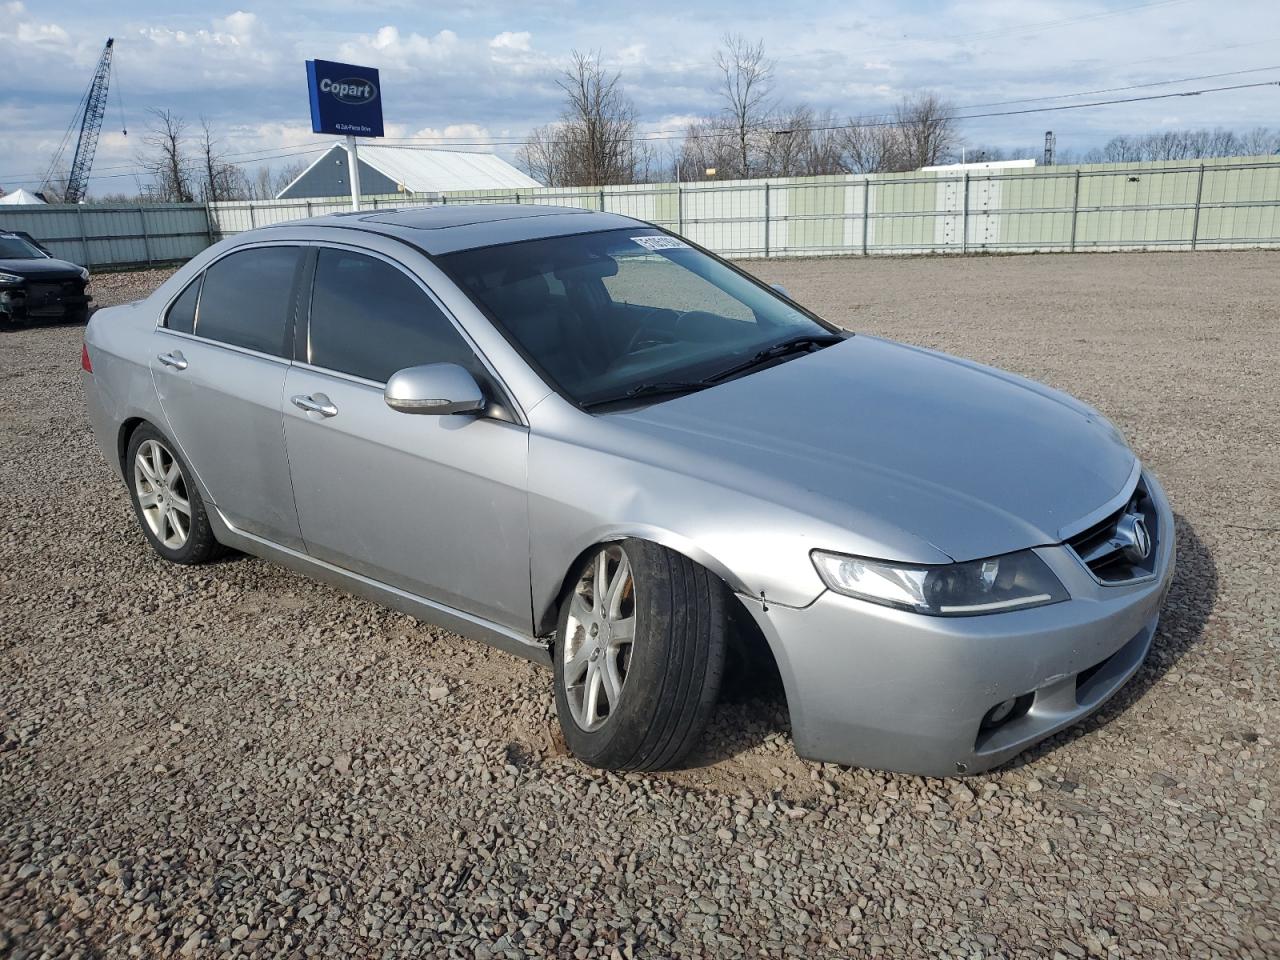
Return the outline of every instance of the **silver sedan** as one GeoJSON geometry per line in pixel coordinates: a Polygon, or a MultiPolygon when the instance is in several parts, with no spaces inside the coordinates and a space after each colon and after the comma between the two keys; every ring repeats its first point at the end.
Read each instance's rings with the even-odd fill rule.
{"type": "Polygon", "coordinates": [[[1174,565],[1174,521],[1161,488],[1109,422],[1089,406],[1031,381],[958,358],[836,329],[777,290],[671,233],[623,216],[544,206],[465,205],[318,218],[248,232],[208,248],[142,302],[99,311],[88,325],[82,363],[91,421],[102,451],[127,485],[143,535],[164,559],[199,564],[227,547],[249,552],[553,667],[555,700],[567,744],[585,762],[613,769],[655,769],[677,764],[697,742],[715,706],[727,664],[746,663],[781,676],[797,751],[820,760],[940,776],[988,769],[1092,712],[1138,669],[1151,644],[1174,565]]]}

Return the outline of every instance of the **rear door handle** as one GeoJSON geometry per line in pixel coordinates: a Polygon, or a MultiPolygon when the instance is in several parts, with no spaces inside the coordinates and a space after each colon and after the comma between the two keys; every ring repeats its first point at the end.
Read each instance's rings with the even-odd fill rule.
{"type": "Polygon", "coordinates": [[[326,418],[336,416],[339,411],[326,395],[319,393],[314,395],[296,395],[291,398],[291,402],[300,409],[308,412],[317,413],[326,418]]]}
{"type": "Polygon", "coordinates": [[[176,350],[169,353],[159,354],[158,359],[162,364],[177,370],[185,370],[189,364],[180,350],[176,350]]]}

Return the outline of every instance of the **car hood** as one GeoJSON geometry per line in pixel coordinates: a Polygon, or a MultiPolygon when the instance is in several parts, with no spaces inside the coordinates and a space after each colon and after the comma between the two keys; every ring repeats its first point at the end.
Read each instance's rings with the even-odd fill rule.
{"type": "MultiPolygon", "coordinates": [[[[862,536],[869,530],[897,530],[960,562],[1061,541],[1061,529],[1087,517],[1118,495],[1133,472],[1136,459],[1114,427],[1092,408],[1059,392],[1017,376],[935,352],[861,335],[839,344],[697,393],[615,416],[620,425],[678,450],[672,451],[692,474],[777,501],[862,536]]],[[[903,539],[881,536],[884,559],[912,559],[903,539]]]]}
{"type": "Polygon", "coordinates": [[[26,277],[52,280],[61,279],[79,279],[80,267],[69,262],[55,259],[8,259],[0,258],[0,271],[9,272],[26,277]]]}

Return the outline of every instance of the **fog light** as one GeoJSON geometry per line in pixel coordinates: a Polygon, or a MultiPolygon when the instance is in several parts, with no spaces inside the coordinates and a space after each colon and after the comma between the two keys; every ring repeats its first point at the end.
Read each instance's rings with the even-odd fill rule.
{"type": "Polygon", "coordinates": [[[983,726],[994,726],[999,724],[1005,720],[1011,715],[1016,704],[1016,698],[1011,698],[998,704],[989,710],[983,720],[983,726]]]}

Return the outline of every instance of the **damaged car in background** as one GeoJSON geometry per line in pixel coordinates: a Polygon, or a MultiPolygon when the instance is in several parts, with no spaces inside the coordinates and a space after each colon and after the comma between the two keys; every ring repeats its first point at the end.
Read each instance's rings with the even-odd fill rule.
{"type": "Polygon", "coordinates": [[[47,319],[61,319],[72,322],[83,322],[87,319],[91,297],[85,292],[90,275],[87,269],[70,262],[55,258],[29,237],[19,232],[0,232],[0,324],[47,319]]]}
{"type": "Polygon", "coordinates": [[[697,746],[717,701],[727,659],[759,642],[782,680],[796,750],[807,758],[929,775],[973,773],[993,767],[1096,710],[1138,670],[1151,646],[1174,567],[1174,519],[1160,485],[1101,413],[1059,391],[964,359],[838,329],[739,268],[664,230],[624,216],[566,208],[493,204],[335,215],[249,231],[207,249],[141,302],[98,311],[87,327],[81,363],[90,417],[100,448],[127,489],[142,533],[161,558],[187,564],[210,560],[226,546],[264,557],[551,667],[555,703],[567,744],[586,763],[619,770],[677,766],[697,746]]]}

